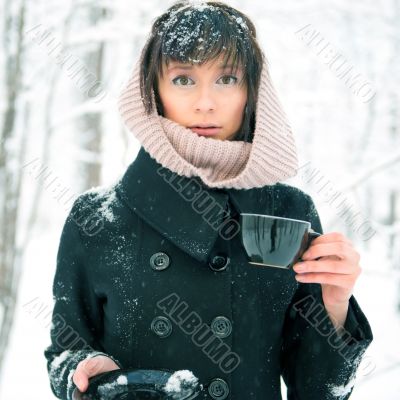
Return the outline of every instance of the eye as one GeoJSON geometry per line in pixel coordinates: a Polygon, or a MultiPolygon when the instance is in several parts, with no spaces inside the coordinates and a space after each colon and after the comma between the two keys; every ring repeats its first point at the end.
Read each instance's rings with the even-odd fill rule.
{"type": "Polygon", "coordinates": [[[187,84],[190,79],[191,82],[191,79],[186,76],[182,75],[177,77],[172,80],[173,83],[178,86],[188,86],[187,84]],[[177,84],[177,83],[180,79],[181,80],[181,84],[177,84]]]}
{"type": "Polygon", "coordinates": [[[238,79],[238,78],[232,75],[226,75],[220,78],[220,79],[224,80],[225,85],[226,84],[233,83],[237,83],[238,79]],[[227,82],[226,78],[232,79],[235,81],[233,82],[229,82],[229,79],[227,82]]]}

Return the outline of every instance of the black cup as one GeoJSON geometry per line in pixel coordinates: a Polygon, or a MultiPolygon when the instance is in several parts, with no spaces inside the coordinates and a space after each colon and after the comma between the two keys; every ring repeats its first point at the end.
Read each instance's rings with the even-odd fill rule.
{"type": "Polygon", "coordinates": [[[289,269],[301,258],[303,254],[310,245],[312,240],[322,234],[312,231],[310,222],[301,220],[265,215],[245,213],[240,213],[241,241],[247,255],[248,261],[251,264],[289,269]]]}
{"type": "MultiPolygon", "coordinates": [[[[162,369],[157,370],[141,369],[121,369],[99,374],[89,379],[89,385],[86,391],[82,393],[75,387],[72,396],[73,400],[153,400],[191,400],[198,396],[203,386],[199,385],[197,380],[188,382],[182,381],[180,389],[178,393],[167,390],[167,384],[174,371],[162,369]]],[[[173,389],[176,386],[172,385],[173,389]]]]}

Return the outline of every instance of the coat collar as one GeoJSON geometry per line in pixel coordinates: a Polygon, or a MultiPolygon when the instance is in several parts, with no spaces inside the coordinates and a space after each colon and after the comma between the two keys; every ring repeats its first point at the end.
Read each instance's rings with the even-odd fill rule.
{"type": "Polygon", "coordinates": [[[208,259],[219,233],[219,229],[227,218],[229,218],[230,206],[233,205],[235,212],[244,212],[265,213],[265,205],[262,201],[263,188],[243,190],[231,189],[215,189],[207,187],[198,177],[189,178],[175,173],[158,163],[141,147],[136,158],[129,166],[115,188],[131,209],[162,235],[172,242],[179,248],[199,261],[203,262],[208,259]]]}

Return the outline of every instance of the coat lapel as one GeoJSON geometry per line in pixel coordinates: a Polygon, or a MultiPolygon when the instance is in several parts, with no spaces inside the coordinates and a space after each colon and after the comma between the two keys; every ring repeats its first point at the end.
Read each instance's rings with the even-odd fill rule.
{"type": "Polygon", "coordinates": [[[233,189],[217,189],[206,187],[198,177],[189,178],[176,174],[158,163],[141,147],[136,158],[130,165],[117,185],[116,190],[125,201],[129,207],[152,227],[182,250],[201,262],[205,262],[209,257],[224,221],[230,216],[230,205],[234,206],[236,212],[248,212],[265,213],[265,196],[262,189],[239,190],[233,189]]]}
{"type": "Polygon", "coordinates": [[[179,248],[200,261],[206,261],[216,240],[218,233],[217,227],[221,224],[228,199],[228,195],[222,191],[216,190],[207,190],[197,177],[189,178],[177,175],[156,162],[142,147],[134,161],[130,165],[115,189],[127,203],[129,207],[158,232],[172,242],[179,248]],[[213,204],[212,213],[206,210],[213,204]]]}

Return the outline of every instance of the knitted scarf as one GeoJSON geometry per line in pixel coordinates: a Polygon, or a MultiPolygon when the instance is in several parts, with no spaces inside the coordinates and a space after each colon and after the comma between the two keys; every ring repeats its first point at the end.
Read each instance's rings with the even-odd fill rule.
{"type": "Polygon", "coordinates": [[[263,65],[256,109],[255,131],[252,143],[241,141],[222,140],[198,135],[190,129],[158,114],[155,105],[154,91],[152,91],[153,111],[151,115],[146,114],[140,91],[140,79],[139,75],[141,59],[139,58],[134,67],[131,77],[118,100],[118,108],[124,122],[151,157],[163,166],[176,173],[188,177],[198,176],[208,188],[226,188],[247,189],[271,185],[296,175],[298,164],[295,141],[283,110],[271,81],[266,60],[263,65]]]}

